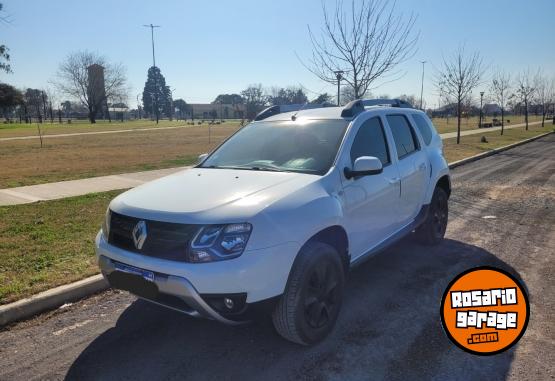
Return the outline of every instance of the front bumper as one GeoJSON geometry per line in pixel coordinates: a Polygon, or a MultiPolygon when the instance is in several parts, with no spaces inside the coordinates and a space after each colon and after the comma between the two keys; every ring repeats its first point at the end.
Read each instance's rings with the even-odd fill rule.
{"type": "MultiPolygon", "coordinates": [[[[182,299],[185,307],[177,307],[155,300],[157,299],[144,298],[151,302],[185,313],[191,316],[211,318],[220,322],[228,324],[240,324],[240,322],[226,318],[212,308],[209,304],[205,302],[195,288],[187,279],[176,276],[167,276],[155,273],[154,282],[158,288],[159,292],[166,295],[171,295],[182,299]]],[[[106,279],[109,279],[110,275],[115,269],[115,264],[113,260],[104,256],[100,256],[98,262],[102,272],[106,279]]]]}
{"type": "Polygon", "coordinates": [[[168,295],[180,299],[184,304],[177,306],[159,300],[137,295],[154,303],[171,308],[195,317],[206,317],[228,324],[238,324],[239,322],[224,316],[213,308],[203,297],[207,295],[232,295],[243,294],[247,296],[244,301],[246,306],[269,299],[282,294],[285,288],[290,270],[299,248],[296,243],[285,243],[274,247],[253,251],[247,251],[237,258],[218,262],[196,264],[171,261],[134,253],[109,245],[100,232],[96,238],[96,251],[99,265],[103,274],[110,283],[110,274],[115,271],[115,263],[117,262],[154,272],[155,276],[154,282],[158,288],[159,294],[168,295]]]}

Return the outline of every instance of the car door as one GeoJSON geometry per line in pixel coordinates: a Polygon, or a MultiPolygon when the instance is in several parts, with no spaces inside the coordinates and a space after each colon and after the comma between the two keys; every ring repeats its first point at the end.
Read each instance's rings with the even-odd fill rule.
{"type": "Polygon", "coordinates": [[[390,150],[387,140],[382,120],[378,115],[364,121],[348,135],[354,136],[347,144],[342,156],[341,169],[346,167],[353,168],[354,161],[361,156],[374,156],[381,160],[384,171],[380,174],[347,179],[342,169],[343,198],[345,223],[349,237],[349,243],[352,261],[364,254],[397,230],[398,226],[398,217],[396,213],[396,205],[399,201],[400,193],[397,168],[391,159],[390,150]]]}
{"type": "Polygon", "coordinates": [[[429,165],[426,153],[422,148],[419,140],[414,128],[410,123],[406,115],[390,113],[385,116],[392,135],[396,151],[397,159],[397,163],[400,179],[400,199],[397,205],[398,211],[399,223],[403,226],[411,222],[416,216],[421,209],[425,194],[429,176],[429,165]]]}

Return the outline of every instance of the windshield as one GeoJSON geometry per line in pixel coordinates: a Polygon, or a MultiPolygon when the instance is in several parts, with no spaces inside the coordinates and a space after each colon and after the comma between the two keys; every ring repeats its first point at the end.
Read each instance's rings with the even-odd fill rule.
{"type": "Polygon", "coordinates": [[[324,175],[332,165],[348,123],[344,120],[298,120],[296,121],[264,121],[252,123],[246,126],[229,139],[204,161],[200,167],[207,168],[224,168],[273,171],[290,171],[324,175]]]}

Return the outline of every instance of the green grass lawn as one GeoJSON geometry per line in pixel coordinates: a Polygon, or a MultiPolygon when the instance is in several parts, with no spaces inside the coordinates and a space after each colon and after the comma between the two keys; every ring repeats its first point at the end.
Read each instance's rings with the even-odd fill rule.
{"type": "MultiPolygon", "coordinates": [[[[69,283],[94,274],[98,273],[94,253],[94,239],[102,220],[109,201],[122,191],[112,191],[58,200],[22,205],[0,207],[0,304],[4,304],[62,284],[69,283]]],[[[481,134],[462,137],[462,144],[456,145],[454,139],[444,140],[444,152],[450,162],[553,130],[552,125],[544,128],[532,126],[528,132],[523,129],[507,130],[503,136],[496,132],[484,132],[489,143],[480,143],[481,134]]]]}
{"type": "Polygon", "coordinates": [[[0,207],[0,304],[7,303],[56,286],[72,282],[94,274],[98,273],[94,253],[94,237],[98,233],[108,202],[122,191],[113,191],[58,200],[22,205],[0,207]]]}
{"type": "MultiPolygon", "coordinates": [[[[167,120],[160,120],[158,124],[152,120],[143,119],[139,120],[115,121],[109,122],[101,119],[94,124],[89,123],[87,120],[73,120],[71,124],[65,122],[60,124],[56,120],[52,123],[46,121],[40,125],[44,135],[89,132],[151,128],[169,127],[190,126],[191,121],[175,120],[171,121],[167,120]]],[[[23,136],[36,136],[38,133],[36,120],[32,123],[0,123],[0,138],[16,137],[23,136]]],[[[224,124],[239,124],[240,120],[231,119],[225,120],[224,124]]],[[[210,121],[195,120],[195,126],[201,121],[201,125],[207,125],[210,121]]]]}
{"type": "Polygon", "coordinates": [[[444,153],[449,163],[500,147],[504,146],[536,136],[544,133],[554,131],[553,126],[550,124],[542,128],[541,125],[530,126],[528,132],[524,128],[518,128],[505,130],[503,135],[500,135],[500,131],[486,132],[480,134],[465,136],[461,136],[461,144],[456,144],[456,138],[443,139],[444,149],[444,153]],[[483,144],[480,137],[485,136],[488,142],[483,144]]]}

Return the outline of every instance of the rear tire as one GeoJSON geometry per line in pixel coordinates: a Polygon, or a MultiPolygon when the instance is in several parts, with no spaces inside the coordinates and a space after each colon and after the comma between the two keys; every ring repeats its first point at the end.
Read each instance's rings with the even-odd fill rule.
{"type": "Polygon", "coordinates": [[[436,245],[440,243],[444,237],[446,230],[448,219],[448,197],[445,191],[441,187],[436,187],[429,208],[428,214],[423,224],[416,229],[416,237],[420,243],[427,245],[436,245]]]}
{"type": "Polygon", "coordinates": [[[342,303],[345,278],[345,273],[339,253],[330,245],[318,242],[313,242],[306,245],[299,254],[292,270],[284,293],[281,297],[273,313],[272,319],[276,331],[287,340],[303,345],[308,345],[316,343],[324,339],[331,331],[335,325],[342,303]]]}

